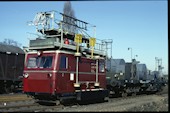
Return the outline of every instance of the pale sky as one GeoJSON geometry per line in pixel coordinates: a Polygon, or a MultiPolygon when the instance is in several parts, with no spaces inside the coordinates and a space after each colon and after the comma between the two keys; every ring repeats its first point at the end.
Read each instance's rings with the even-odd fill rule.
{"type": "MultiPolygon", "coordinates": [[[[139,56],[135,58],[141,63],[145,63],[147,66],[147,68],[153,71],[155,70],[155,57],[162,58],[163,73],[168,74],[168,15],[167,2],[166,0],[156,1],[126,1],[71,1],[72,6],[75,12],[75,16],[79,19],[90,23],[97,26],[96,31],[96,38],[101,39],[113,39],[112,54],[113,58],[123,58],[128,63],[131,59],[131,53],[128,49],[128,47],[132,47],[133,58],[136,54],[139,56]]],[[[28,42],[29,35],[27,32],[35,33],[35,27],[29,26],[27,25],[27,21],[31,21],[34,17],[37,12],[40,12],[54,10],[61,12],[63,11],[64,1],[37,2],[11,2],[0,2],[0,35],[0,41],[2,41],[6,38],[10,38],[22,44],[22,46],[28,46],[29,40],[28,42]]]]}

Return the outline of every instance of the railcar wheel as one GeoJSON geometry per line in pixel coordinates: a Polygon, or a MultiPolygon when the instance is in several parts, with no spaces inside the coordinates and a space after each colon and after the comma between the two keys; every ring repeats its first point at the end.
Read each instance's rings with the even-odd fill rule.
{"type": "Polygon", "coordinates": [[[59,100],[58,99],[55,103],[56,105],[60,105],[61,104],[59,100]]]}
{"type": "Polygon", "coordinates": [[[11,88],[9,87],[5,87],[4,90],[5,92],[3,93],[8,93],[6,94],[11,93],[11,88]]]}
{"type": "Polygon", "coordinates": [[[135,92],[131,94],[133,95],[131,96],[136,96],[136,92],[135,92]]]}
{"type": "Polygon", "coordinates": [[[14,92],[15,88],[14,84],[13,86],[12,84],[10,87],[11,92],[14,92]]]}
{"type": "Polygon", "coordinates": [[[103,100],[104,102],[108,102],[109,101],[109,97],[105,97],[103,100]]]}
{"type": "Polygon", "coordinates": [[[127,97],[127,93],[125,92],[124,92],[120,95],[123,97],[127,97]]]}

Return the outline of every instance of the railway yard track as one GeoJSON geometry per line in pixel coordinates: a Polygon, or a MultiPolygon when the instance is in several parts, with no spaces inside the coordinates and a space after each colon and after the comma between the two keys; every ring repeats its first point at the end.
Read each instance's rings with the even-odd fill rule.
{"type": "Polygon", "coordinates": [[[64,105],[56,105],[53,103],[40,104],[36,102],[30,97],[24,94],[4,94],[0,95],[0,112],[44,112],[63,111],[103,111],[125,111],[130,108],[135,107],[137,103],[138,105],[139,106],[148,103],[154,100],[156,103],[165,97],[167,98],[168,96],[168,91],[166,88],[166,91],[164,90],[161,92],[154,94],[148,94],[150,95],[144,94],[140,95],[123,97],[124,98],[120,97],[114,98],[116,97],[109,98],[108,102],[96,102],[90,103],[92,102],[82,104],[75,103],[64,105]],[[101,106],[105,106],[104,109],[102,109],[100,110],[101,106]],[[108,110],[111,108],[112,108],[112,110],[108,110]]]}
{"type": "MultiPolygon", "coordinates": [[[[146,104],[153,103],[153,102],[156,103],[163,99],[167,97],[167,94],[163,94],[159,95],[152,94],[150,95],[138,95],[134,97],[129,96],[124,98],[113,98],[109,99],[109,101],[108,102],[96,103],[89,104],[85,105],[76,105],[72,106],[64,107],[64,109],[60,109],[57,111],[62,112],[83,112],[81,111],[86,112],[92,112],[97,111],[101,112],[102,111],[106,112],[108,111],[110,112],[115,111],[113,112],[118,111],[142,111],[142,110],[138,109],[140,110],[133,110],[133,108],[137,108],[145,106],[146,104]]],[[[168,110],[168,105],[167,104],[165,110],[163,109],[161,110],[158,111],[165,111],[168,110]]],[[[153,109],[151,109],[149,110],[147,111],[156,111],[158,110],[153,109]]],[[[143,110],[143,112],[144,111],[146,110],[143,110]]]]}
{"type": "Polygon", "coordinates": [[[17,94],[19,93],[14,94],[16,93],[12,94],[1,94],[0,97],[0,103],[4,102],[17,101],[28,100],[32,100],[32,98],[27,96],[27,95],[21,93],[17,94]]]}
{"type": "MultiPolygon", "coordinates": [[[[103,104],[108,104],[107,108],[108,107],[110,107],[114,108],[113,111],[125,111],[123,110],[127,109],[127,105],[132,107],[135,106],[136,100],[141,99],[145,99],[140,103],[142,104],[151,101],[156,95],[159,99],[160,98],[168,95],[166,94],[161,94],[157,95],[155,94],[147,95],[143,94],[143,95],[130,96],[122,98],[121,97],[115,98],[110,98],[108,102],[100,102],[94,103],[96,102],[85,104],[77,104],[77,103],[64,106],[64,105],[45,104],[43,105],[36,103],[33,99],[19,100],[10,99],[7,101],[0,102],[0,112],[43,112],[64,111],[86,111],[86,109],[89,108],[87,111],[93,111],[92,106],[96,106],[96,110],[97,112],[97,108],[103,104]],[[120,109],[123,108],[125,109],[120,109]],[[110,104],[111,103],[113,104],[110,104]]],[[[0,95],[0,99],[1,101],[1,97],[0,95]]],[[[7,98],[9,97],[8,95],[7,98]]],[[[15,99],[17,99],[16,97],[15,99]]],[[[3,98],[4,100],[4,97],[3,98]]]]}
{"type": "Polygon", "coordinates": [[[57,110],[55,109],[63,107],[61,106],[49,106],[45,105],[47,106],[43,105],[39,105],[38,103],[30,103],[32,102],[24,101],[26,102],[22,102],[22,104],[18,104],[18,102],[15,102],[15,104],[6,106],[1,106],[0,109],[1,112],[35,112],[46,111],[44,110],[48,109],[55,110],[53,109],[57,110]]]}
{"type": "Polygon", "coordinates": [[[28,97],[24,94],[18,94],[20,95],[15,94],[13,95],[1,95],[0,98],[0,112],[34,112],[43,111],[47,109],[55,110],[59,108],[62,108],[62,105],[60,105],[56,106],[51,104],[41,105],[37,103],[32,99],[30,98],[32,97],[28,97]]]}

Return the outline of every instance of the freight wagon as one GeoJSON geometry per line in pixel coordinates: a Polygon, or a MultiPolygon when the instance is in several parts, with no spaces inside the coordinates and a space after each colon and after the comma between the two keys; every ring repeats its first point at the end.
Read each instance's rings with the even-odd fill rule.
{"type": "Polygon", "coordinates": [[[23,50],[20,48],[15,46],[9,45],[0,44],[0,93],[8,93],[13,91],[17,89],[22,87],[22,80],[23,74],[24,60],[25,54],[23,50]]]}

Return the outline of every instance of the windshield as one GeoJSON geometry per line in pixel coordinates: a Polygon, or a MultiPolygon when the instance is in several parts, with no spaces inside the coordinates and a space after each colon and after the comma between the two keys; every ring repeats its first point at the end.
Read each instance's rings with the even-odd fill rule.
{"type": "Polygon", "coordinates": [[[41,57],[31,57],[28,59],[27,68],[51,68],[52,66],[52,58],[54,57],[50,56],[43,56],[41,57]]]}

